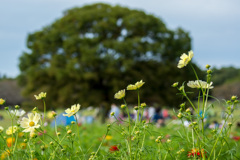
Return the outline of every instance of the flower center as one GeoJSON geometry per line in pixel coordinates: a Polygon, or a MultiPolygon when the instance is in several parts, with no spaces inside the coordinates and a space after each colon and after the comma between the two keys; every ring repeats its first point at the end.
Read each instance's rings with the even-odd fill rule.
{"type": "Polygon", "coordinates": [[[70,111],[73,112],[75,112],[75,110],[70,111]]]}
{"type": "Polygon", "coordinates": [[[183,59],[184,63],[188,63],[189,59],[188,57],[187,57],[183,59]]]}
{"type": "Polygon", "coordinates": [[[32,120],[29,124],[30,127],[31,125],[31,127],[35,125],[35,124],[32,120]]]}

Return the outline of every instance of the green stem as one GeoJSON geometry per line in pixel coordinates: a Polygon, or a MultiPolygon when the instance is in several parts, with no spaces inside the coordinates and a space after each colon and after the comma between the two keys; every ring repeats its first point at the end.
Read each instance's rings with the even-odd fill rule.
{"type": "Polygon", "coordinates": [[[131,160],[132,155],[131,150],[131,119],[127,105],[127,104],[124,98],[123,99],[123,100],[125,104],[127,111],[129,122],[129,146],[130,160],[131,160]]]}
{"type": "Polygon", "coordinates": [[[44,108],[44,112],[43,125],[45,124],[46,112],[46,104],[44,98],[43,100],[44,108]]]}
{"type": "Polygon", "coordinates": [[[216,140],[214,145],[210,153],[208,160],[210,160],[210,158],[212,154],[213,150],[215,150],[215,148],[219,139],[221,134],[222,134],[223,129],[226,123],[226,122],[228,119],[230,115],[229,113],[222,127],[218,137],[217,136],[217,140],[216,140]]]}
{"type": "Polygon", "coordinates": [[[138,107],[137,118],[137,122],[136,120],[137,124],[139,120],[140,108],[140,98],[139,89],[137,89],[138,97],[138,107]]]}
{"type": "MultiPolygon", "coordinates": [[[[18,141],[18,135],[16,137],[15,145],[14,144],[13,153],[13,154],[17,145],[17,141],[18,141]]],[[[18,133],[17,133],[18,134],[18,133]]]]}
{"type": "Polygon", "coordinates": [[[98,149],[94,155],[92,159],[94,160],[94,159],[96,156],[101,147],[103,142],[108,134],[108,130],[109,132],[108,128],[107,131],[99,146],[98,149]]]}

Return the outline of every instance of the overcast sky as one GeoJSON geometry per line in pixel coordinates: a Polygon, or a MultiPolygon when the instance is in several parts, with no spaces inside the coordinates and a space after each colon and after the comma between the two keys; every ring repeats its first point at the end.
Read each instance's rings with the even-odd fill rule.
{"type": "Polygon", "coordinates": [[[227,66],[231,66],[240,67],[240,46],[239,42],[240,34],[240,0],[157,0],[104,0],[100,1],[94,0],[1,0],[0,9],[0,53],[1,57],[0,70],[0,74],[5,74],[10,77],[14,77],[19,74],[18,63],[22,52],[26,50],[26,39],[28,34],[42,29],[42,27],[49,25],[57,19],[62,17],[65,10],[75,7],[81,7],[84,5],[99,2],[105,2],[109,4],[115,5],[117,4],[134,9],[139,9],[156,16],[162,19],[169,29],[175,29],[181,27],[190,33],[192,40],[192,48],[195,55],[193,60],[202,68],[207,64],[218,67],[227,66]]]}

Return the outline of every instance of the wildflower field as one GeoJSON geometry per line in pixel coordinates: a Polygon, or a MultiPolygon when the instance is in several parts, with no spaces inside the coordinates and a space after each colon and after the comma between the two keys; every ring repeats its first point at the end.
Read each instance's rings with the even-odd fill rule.
{"type": "MultiPolygon", "coordinates": [[[[132,84],[126,85],[126,89],[119,90],[113,97],[122,102],[121,109],[127,113],[128,117],[125,119],[118,119],[112,111],[111,117],[115,117],[115,121],[105,124],[101,124],[97,122],[90,124],[78,124],[76,115],[81,109],[80,102],[69,107],[63,116],[76,118],[69,126],[56,125],[46,125],[47,115],[45,99],[47,98],[47,93],[43,92],[35,96],[36,100],[42,101],[44,111],[40,112],[37,107],[33,108],[31,112],[27,114],[17,104],[13,110],[5,105],[5,100],[0,98],[0,104],[6,108],[2,113],[6,119],[1,122],[0,133],[0,144],[1,159],[36,159],[40,160],[51,159],[78,159],[83,160],[87,159],[91,160],[96,159],[100,160],[104,159],[143,160],[173,160],[202,159],[207,160],[240,159],[240,141],[239,129],[235,126],[239,116],[238,105],[239,101],[237,97],[233,95],[231,99],[223,101],[221,100],[209,101],[210,94],[210,90],[214,89],[214,85],[211,81],[211,72],[210,65],[206,65],[206,80],[199,80],[198,76],[194,68],[191,64],[191,60],[193,56],[193,52],[189,50],[188,54],[183,53],[177,66],[180,70],[190,66],[196,76],[196,80],[186,80],[186,83],[180,84],[176,81],[171,87],[175,87],[179,92],[178,96],[183,96],[183,103],[179,105],[178,109],[173,110],[173,114],[177,119],[169,119],[163,127],[158,128],[150,121],[146,121],[143,117],[143,111],[147,108],[147,104],[141,101],[141,91],[148,85],[142,80],[132,84]],[[221,118],[220,113],[211,118],[217,119],[222,121],[222,125],[217,127],[207,128],[205,118],[210,109],[220,112],[217,107],[221,105],[225,107],[225,116],[221,118]],[[137,98],[135,107],[129,107],[125,99],[127,92],[135,92],[137,98]],[[188,88],[197,89],[199,93],[196,101],[192,101],[188,96],[189,95],[188,88]],[[137,113],[136,119],[132,119],[129,113],[134,109],[137,113]],[[183,124],[187,121],[188,125],[183,124]]],[[[59,114],[53,111],[50,113],[54,121],[59,114]]]]}

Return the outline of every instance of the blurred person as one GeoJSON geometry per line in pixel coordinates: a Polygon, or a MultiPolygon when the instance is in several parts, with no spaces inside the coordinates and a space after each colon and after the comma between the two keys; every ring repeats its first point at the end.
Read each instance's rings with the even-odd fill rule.
{"type": "Polygon", "coordinates": [[[169,113],[167,109],[163,109],[162,111],[162,115],[164,119],[166,119],[170,118],[170,117],[169,113]]]}
{"type": "Polygon", "coordinates": [[[150,108],[149,106],[148,113],[149,120],[152,119],[155,113],[155,108],[151,106],[150,108]]]}
{"type": "Polygon", "coordinates": [[[156,109],[154,116],[153,114],[152,120],[155,124],[156,122],[156,126],[159,127],[166,125],[164,123],[164,119],[161,112],[161,108],[159,107],[157,108],[156,109]]]}
{"type": "Polygon", "coordinates": [[[118,120],[120,114],[120,110],[118,106],[117,108],[117,106],[114,102],[112,105],[111,103],[111,109],[109,113],[109,119],[111,122],[115,121],[115,116],[118,120]],[[111,116],[111,113],[114,112],[114,116],[111,116]]]}

